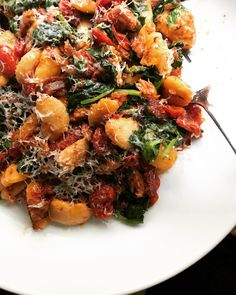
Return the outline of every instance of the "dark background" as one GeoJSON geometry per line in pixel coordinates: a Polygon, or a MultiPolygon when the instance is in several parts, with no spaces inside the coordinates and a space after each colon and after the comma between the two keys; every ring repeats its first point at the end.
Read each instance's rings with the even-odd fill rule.
{"type": "MultiPolygon", "coordinates": [[[[236,236],[230,234],[213,250],[198,262],[186,270],[174,277],[162,283],[147,290],[146,295],[185,295],[232,295],[236,295],[236,236]]],[[[14,294],[0,289],[0,295],[12,295],[14,294]]],[[[70,295],[69,293],[64,295],[70,295]]],[[[90,295],[96,295],[95,293],[90,295]]]]}

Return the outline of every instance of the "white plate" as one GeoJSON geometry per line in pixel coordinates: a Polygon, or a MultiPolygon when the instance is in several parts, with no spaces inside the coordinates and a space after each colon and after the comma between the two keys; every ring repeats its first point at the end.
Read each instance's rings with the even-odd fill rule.
{"type": "MultiPolygon", "coordinates": [[[[125,294],[151,286],[171,277],[191,265],[212,249],[232,228],[236,222],[236,157],[211,121],[207,119],[204,125],[204,137],[180,154],[178,162],[174,168],[162,178],[159,203],[147,213],[144,225],[133,227],[126,226],[116,221],[111,221],[106,224],[95,221],[81,227],[63,228],[52,226],[41,232],[33,232],[30,227],[28,218],[21,208],[4,206],[1,202],[0,212],[0,286],[17,293],[35,295],[94,294],[98,295],[125,294]]],[[[214,103],[213,110],[232,140],[236,145],[235,118],[236,84],[231,77],[235,77],[236,67],[233,42],[236,25],[236,2],[232,0],[194,0],[185,2],[193,11],[196,17],[198,33],[198,41],[192,53],[192,64],[186,65],[185,78],[197,89],[210,83],[214,86],[209,99],[214,103]]]]}

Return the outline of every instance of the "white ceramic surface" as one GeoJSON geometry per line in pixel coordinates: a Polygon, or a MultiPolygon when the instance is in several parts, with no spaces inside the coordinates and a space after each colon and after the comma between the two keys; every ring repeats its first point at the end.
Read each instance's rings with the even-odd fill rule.
{"type": "MultiPolygon", "coordinates": [[[[214,125],[206,116],[204,137],[179,155],[179,159],[175,167],[161,179],[160,200],[146,215],[144,226],[130,227],[113,220],[105,224],[95,221],[80,227],[66,228],[51,226],[41,232],[35,232],[31,230],[28,217],[22,208],[5,206],[1,201],[0,208],[0,287],[25,295],[79,295],[98,295],[127,294],[156,284],[173,276],[197,261],[221,241],[236,223],[236,157],[214,125]]],[[[236,0],[192,0],[184,2],[195,14],[198,33],[198,41],[191,55],[193,62],[185,65],[185,78],[196,90],[208,84],[214,85],[209,98],[213,105],[212,110],[236,146],[236,125],[235,121],[236,99],[236,60],[234,55],[236,22],[236,0]]]]}

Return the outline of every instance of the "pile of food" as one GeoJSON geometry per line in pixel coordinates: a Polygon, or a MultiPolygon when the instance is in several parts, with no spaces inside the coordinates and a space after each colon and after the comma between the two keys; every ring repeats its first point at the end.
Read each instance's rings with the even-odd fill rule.
{"type": "Polygon", "coordinates": [[[193,137],[199,138],[202,132],[200,126],[203,121],[200,108],[192,103],[193,91],[181,78],[183,54],[193,46],[195,41],[195,32],[193,15],[182,4],[179,0],[132,0],[126,1],[116,0],[14,0],[0,0],[0,151],[0,183],[1,199],[11,203],[20,201],[26,205],[34,229],[43,229],[50,221],[66,225],[83,224],[93,216],[104,221],[113,216],[118,219],[130,224],[143,223],[144,214],[158,199],[157,190],[160,184],[159,175],[174,166],[177,156],[177,152],[190,145],[193,137]]]}

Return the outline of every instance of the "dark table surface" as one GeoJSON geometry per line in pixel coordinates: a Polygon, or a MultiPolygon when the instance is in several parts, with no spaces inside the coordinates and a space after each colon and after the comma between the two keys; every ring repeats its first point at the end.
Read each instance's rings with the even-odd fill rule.
{"type": "MultiPolygon", "coordinates": [[[[186,270],[172,278],[162,283],[147,290],[145,295],[170,295],[174,294],[179,295],[218,295],[236,295],[236,236],[230,234],[214,249],[207,255],[198,262],[186,270]]],[[[12,295],[14,294],[0,289],[0,295],[12,295]]],[[[70,295],[69,293],[64,295],[70,295]]],[[[96,295],[95,293],[90,295],[96,295]]]]}

